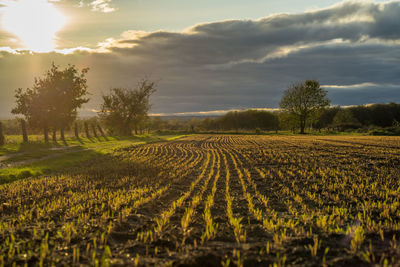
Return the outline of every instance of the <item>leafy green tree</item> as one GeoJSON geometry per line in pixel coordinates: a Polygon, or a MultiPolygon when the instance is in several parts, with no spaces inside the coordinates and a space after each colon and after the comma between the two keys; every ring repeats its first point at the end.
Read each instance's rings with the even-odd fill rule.
{"type": "Polygon", "coordinates": [[[10,111],[14,114],[22,114],[26,119],[32,128],[44,129],[45,140],[48,141],[48,132],[49,128],[56,129],[61,129],[63,137],[64,128],[68,127],[77,117],[77,109],[90,100],[84,97],[88,94],[87,88],[88,88],[85,76],[89,70],[85,67],[80,73],[74,65],[69,65],[64,70],[60,70],[58,66],[52,63],[52,66],[43,77],[35,78],[34,84],[32,88],[28,88],[24,90],[20,88],[16,90],[16,107],[10,111]]]}
{"type": "Polygon", "coordinates": [[[220,128],[216,119],[208,118],[208,117],[206,118],[201,120],[199,124],[199,127],[204,130],[210,131],[211,130],[219,130],[220,128]]]}
{"type": "Polygon", "coordinates": [[[157,130],[161,130],[165,129],[166,121],[162,119],[159,117],[151,117],[149,120],[149,129],[153,131],[157,130]]]}
{"type": "Polygon", "coordinates": [[[369,107],[371,116],[372,118],[373,124],[382,127],[389,127],[393,125],[393,121],[395,120],[394,110],[392,108],[393,104],[374,104],[369,107]]]}
{"type": "Polygon", "coordinates": [[[322,110],[320,115],[315,123],[313,123],[313,127],[319,130],[320,130],[323,128],[327,128],[331,127],[333,123],[333,119],[337,113],[340,109],[340,107],[330,107],[322,110]]]}
{"type": "Polygon", "coordinates": [[[300,129],[300,133],[304,135],[304,130],[309,119],[315,117],[316,112],[325,107],[329,106],[330,101],[327,97],[327,91],[323,90],[317,80],[307,80],[303,83],[299,83],[291,85],[284,93],[280,103],[280,107],[291,114],[295,117],[298,123],[300,129]]]}
{"type": "Polygon", "coordinates": [[[238,111],[230,111],[220,118],[219,117],[219,122],[221,129],[228,130],[232,130],[233,128],[237,133],[240,127],[240,120],[239,116],[240,116],[238,111]]]}
{"type": "Polygon", "coordinates": [[[277,130],[279,127],[279,121],[277,115],[271,112],[259,110],[252,110],[250,109],[245,111],[231,111],[220,117],[215,119],[203,119],[203,121],[199,123],[199,127],[208,130],[216,129],[227,130],[253,130],[257,129],[264,130],[277,130]]]}
{"type": "Polygon", "coordinates": [[[149,82],[146,78],[137,83],[136,89],[117,88],[111,89],[109,95],[103,95],[103,103],[101,106],[101,110],[99,114],[105,125],[113,132],[123,135],[131,135],[133,129],[137,135],[140,125],[148,118],[147,114],[150,108],[149,98],[155,91],[155,82],[149,82]]]}
{"type": "Polygon", "coordinates": [[[280,112],[279,112],[278,116],[279,120],[279,125],[280,129],[284,129],[292,131],[294,133],[298,126],[297,117],[294,115],[288,112],[284,111],[280,112]]]}
{"type": "Polygon", "coordinates": [[[346,129],[351,129],[357,128],[361,126],[361,124],[355,117],[350,109],[340,109],[336,114],[334,118],[333,119],[333,126],[337,127],[338,128],[342,131],[346,129]]]}

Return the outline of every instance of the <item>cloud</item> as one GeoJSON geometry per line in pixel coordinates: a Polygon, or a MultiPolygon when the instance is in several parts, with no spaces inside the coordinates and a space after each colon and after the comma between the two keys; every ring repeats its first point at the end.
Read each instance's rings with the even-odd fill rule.
{"type": "Polygon", "coordinates": [[[277,55],[284,56],[302,46],[306,48],[317,43],[363,43],[373,40],[386,43],[392,41],[399,41],[400,35],[399,27],[400,23],[400,2],[392,2],[380,4],[376,4],[369,2],[345,2],[330,8],[296,15],[283,14],[275,15],[258,20],[234,20],[200,24],[190,28],[182,33],[168,32],[162,31],[150,33],[139,38],[119,40],[118,44],[132,44],[134,48],[120,49],[115,47],[114,51],[122,54],[134,56],[151,51],[158,57],[178,60],[182,63],[211,64],[230,64],[234,62],[255,62],[264,61],[277,55]]]}
{"type": "Polygon", "coordinates": [[[116,9],[110,5],[112,0],[96,0],[92,2],[91,1],[90,6],[91,6],[93,11],[99,11],[105,13],[114,12],[116,9]]]}
{"type": "MultiPolygon", "coordinates": [[[[88,4],[87,1],[89,0],[80,0],[78,6],[79,7],[83,7],[88,6],[90,7],[92,11],[107,13],[113,12],[116,11],[116,8],[111,5],[112,1],[113,0],[91,0],[88,4]]],[[[55,1],[59,1],[61,0],[57,0],[55,1]]]]}
{"type": "Polygon", "coordinates": [[[353,89],[372,88],[377,88],[381,87],[390,88],[400,88],[400,85],[392,84],[378,84],[369,82],[365,82],[365,83],[354,84],[342,85],[322,85],[320,86],[326,89],[346,89],[344,90],[353,89]]]}
{"type": "Polygon", "coordinates": [[[381,103],[400,102],[400,84],[396,87],[392,86],[387,87],[384,85],[380,85],[375,88],[361,88],[360,90],[356,90],[352,89],[339,91],[335,90],[329,91],[328,96],[332,99],[336,99],[334,104],[343,106],[350,105],[359,105],[375,103],[381,103]]]}
{"type": "Polygon", "coordinates": [[[370,87],[374,87],[378,86],[377,84],[368,82],[364,82],[366,83],[353,84],[347,85],[322,85],[320,86],[326,89],[330,89],[332,88],[335,89],[354,89],[370,87]]]}
{"type": "MultiPolygon", "coordinates": [[[[400,30],[400,1],[380,3],[351,1],[338,4],[331,7],[298,14],[279,14],[256,20],[233,20],[199,24],[180,32],[159,31],[153,32],[125,31],[119,39],[108,39],[100,43],[96,49],[73,48],[51,53],[33,54],[25,52],[14,54],[7,52],[0,53],[0,69],[4,74],[0,79],[0,114],[10,111],[12,104],[13,88],[29,86],[35,76],[41,75],[52,62],[63,65],[70,63],[91,68],[88,78],[92,99],[85,111],[95,110],[101,102],[101,93],[112,87],[133,87],[139,78],[147,75],[158,81],[158,90],[152,99],[154,105],[151,113],[181,113],[262,107],[277,108],[282,93],[291,83],[316,77],[325,86],[334,104],[347,105],[380,102],[400,101],[400,30]]],[[[111,1],[94,1],[107,4],[111,1]]]]}

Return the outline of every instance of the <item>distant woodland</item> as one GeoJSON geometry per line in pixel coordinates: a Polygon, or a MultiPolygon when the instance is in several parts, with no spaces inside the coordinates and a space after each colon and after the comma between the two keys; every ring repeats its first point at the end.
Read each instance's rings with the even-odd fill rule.
{"type": "MultiPolygon", "coordinates": [[[[283,131],[297,132],[299,129],[297,121],[292,118],[289,113],[277,111],[273,112],[256,110],[248,110],[244,111],[231,111],[222,116],[214,117],[158,117],[150,116],[140,123],[137,133],[164,132],[245,132],[255,133],[283,131]]],[[[307,132],[327,133],[340,132],[356,132],[373,134],[378,135],[400,135],[400,104],[391,103],[389,104],[382,104],[364,105],[349,107],[331,107],[324,109],[314,118],[309,121],[306,127],[307,132]]],[[[80,132],[85,133],[85,125],[89,125],[90,134],[93,135],[93,129],[92,125],[100,126],[108,129],[101,119],[95,117],[84,119],[77,119],[76,124],[80,132]]],[[[9,135],[21,134],[20,122],[16,119],[2,120],[4,134],[9,135]]],[[[30,134],[41,134],[43,131],[36,129],[28,129],[30,134]]],[[[65,130],[72,133],[74,129],[71,127],[65,130]]],[[[106,134],[112,134],[109,129],[106,134]]]]}
{"type": "Polygon", "coordinates": [[[237,133],[242,132],[258,133],[283,131],[303,134],[307,132],[313,133],[360,132],[376,135],[400,135],[400,104],[393,103],[364,105],[347,107],[332,106],[327,96],[327,91],[322,88],[317,80],[308,80],[292,84],[285,90],[281,99],[279,111],[271,112],[259,110],[231,111],[222,116],[201,118],[172,118],[154,117],[147,115],[151,107],[150,98],[156,90],[156,84],[148,79],[142,79],[132,88],[111,88],[109,93],[102,96],[103,100],[97,116],[89,119],[78,119],[78,109],[90,101],[86,76],[88,68],[80,70],[70,64],[63,70],[54,63],[44,76],[36,78],[32,87],[24,89],[18,88],[15,95],[16,100],[15,106],[11,111],[17,118],[0,122],[0,145],[4,144],[5,135],[13,135],[22,134],[24,143],[28,141],[28,136],[34,134],[43,134],[44,140],[48,142],[51,134],[52,141],[57,141],[57,134],[61,140],[65,140],[66,132],[72,133],[77,138],[84,136],[88,138],[107,135],[124,136],[154,132],[233,132],[237,133]]]}
{"type": "MultiPolygon", "coordinates": [[[[154,117],[149,120],[149,128],[153,131],[161,130],[166,131],[196,131],[204,132],[223,131],[254,132],[254,133],[266,131],[288,131],[297,132],[299,129],[298,123],[289,113],[281,111],[272,112],[253,110],[245,111],[232,111],[220,117],[196,118],[172,118],[164,119],[160,117],[154,117]]],[[[391,103],[389,104],[382,104],[364,105],[348,107],[329,107],[322,110],[307,122],[306,129],[312,132],[358,132],[374,134],[391,135],[400,135],[400,104],[391,103]]]]}

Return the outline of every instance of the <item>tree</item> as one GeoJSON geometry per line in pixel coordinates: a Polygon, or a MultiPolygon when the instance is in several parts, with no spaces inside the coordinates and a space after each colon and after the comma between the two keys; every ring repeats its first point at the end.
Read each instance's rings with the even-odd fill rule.
{"type": "Polygon", "coordinates": [[[286,111],[281,111],[283,112],[279,112],[278,119],[279,117],[279,127],[280,129],[284,129],[292,131],[294,133],[297,128],[298,124],[297,123],[297,118],[292,114],[286,111]]]}
{"type": "Polygon", "coordinates": [[[392,126],[395,119],[394,113],[391,105],[389,104],[374,104],[369,107],[370,111],[371,118],[372,120],[374,125],[382,127],[388,127],[392,126]]]}
{"type": "Polygon", "coordinates": [[[329,107],[331,108],[326,108],[322,110],[321,109],[321,114],[318,119],[312,126],[320,131],[323,128],[328,128],[332,126],[333,120],[335,116],[340,109],[340,107],[329,107]]]}
{"type": "Polygon", "coordinates": [[[221,128],[222,129],[226,130],[230,130],[234,129],[237,133],[240,127],[240,119],[239,117],[240,115],[238,111],[230,111],[223,116],[219,118],[219,124],[221,128]]]}
{"type": "Polygon", "coordinates": [[[162,119],[159,117],[152,117],[151,119],[150,117],[149,126],[150,130],[162,130],[166,128],[166,121],[162,119]]]}
{"type": "Polygon", "coordinates": [[[307,80],[303,83],[299,83],[292,85],[285,91],[280,103],[280,107],[284,110],[295,116],[300,128],[300,133],[304,135],[304,130],[307,122],[311,117],[315,115],[317,111],[329,105],[330,101],[327,97],[327,91],[323,90],[317,80],[307,80]]]}
{"type": "Polygon", "coordinates": [[[72,65],[68,65],[64,70],[60,70],[53,62],[52,66],[43,77],[35,78],[33,87],[23,90],[20,88],[16,90],[16,107],[10,111],[14,114],[20,114],[24,116],[32,128],[42,128],[44,131],[45,140],[48,141],[48,132],[49,128],[61,130],[62,137],[64,128],[69,126],[77,117],[77,109],[90,100],[84,97],[88,94],[87,89],[87,81],[85,76],[89,69],[85,68],[79,73],[76,67],[72,65]]]}
{"type": "Polygon", "coordinates": [[[350,129],[359,128],[361,125],[359,121],[355,118],[351,110],[349,109],[340,109],[336,114],[333,119],[333,123],[332,121],[333,126],[339,128],[341,132],[342,131],[346,129],[350,129]]]}
{"type": "Polygon", "coordinates": [[[134,128],[135,134],[137,134],[139,126],[148,118],[147,113],[151,107],[149,101],[150,96],[155,92],[155,82],[150,82],[146,79],[143,80],[139,81],[135,89],[117,88],[111,89],[109,95],[103,95],[103,102],[99,116],[103,120],[105,125],[113,132],[123,135],[131,135],[134,128]]]}

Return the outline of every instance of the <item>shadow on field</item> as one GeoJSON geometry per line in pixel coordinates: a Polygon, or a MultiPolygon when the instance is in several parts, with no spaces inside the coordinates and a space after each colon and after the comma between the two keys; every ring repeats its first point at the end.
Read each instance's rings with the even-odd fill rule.
{"type": "MultiPolygon", "coordinates": [[[[78,149],[82,147],[78,147],[68,151],[64,151],[60,153],[55,152],[52,154],[46,155],[38,159],[24,159],[21,161],[14,163],[2,163],[6,166],[2,170],[0,164],[0,184],[9,183],[17,180],[46,175],[55,174],[61,170],[67,169],[72,165],[79,164],[79,162],[85,161],[104,155],[101,153],[87,149],[78,149]]],[[[21,160],[24,156],[20,156],[21,160]]]]}
{"type": "MultiPolygon", "coordinates": [[[[125,159],[111,157],[107,151],[113,148],[113,141],[120,141],[129,140],[135,143],[152,143],[162,141],[164,139],[147,136],[120,137],[107,138],[99,136],[95,138],[72,138],[63,143],[58,142],[40,143],[20,143],[18,153],[11,153],[0,158],[0,184],[9,183],[21,179],[43,175],[55,174],[62,171],[66,174],[73,170],[76,172],[89,169],[94,171],[93,165],[100,164],[97,162],[101,161],[101,166],[102,172],[110,173],[107,170],[114,170],[110,172],[115,173],[120,171],[115,166],[120,166],[125,159]],[[91,145],[99,143],[98,147],[91,145]],[[108,158],[102,162],[101,158],[108,158]],[[104,168],[104,166],[109,166],[109,168],[104,168]]],[[[128,150],[132,147],[128,145],[125,149],[120,148],[119,151],[128,150]]],[[[122,166],[122,170],[126,169],[126,166],[122,166]]]]}
{"type": "MultiPolygon", "coordinates": [[[[47,149],[53,147],[54,145],[53,143],[51,142],[46,143],[42,142],[37,142],[31,141],[33,142],[20,143],[17,151],[18,153],[21,152],[25,152],[32,151],[40,149],[47,149]]],[[[57,142],[55,145],[57,146],[59,146],[59,144],[57,142]]]]}
{"type": "MultiPolygon", "coordinates": [[[[108,184],[109,183],[115,183],[121,179],[125,179],[128,177],[156,177],[160,171],[159,169],[144,163],[131,160],[125,153],[116,155],[110,154],[103,154],[92,151],[84,151],[93,156],[89,159],[78,163],[70,167],[62,169],[56,172],[53,172],[52,175],[57,175],[76,176],[85,179],[94,180],[98,181],[100,179],[108,184]]],[[[111,186],[115,188],[115,185],[111,186]]]]}

